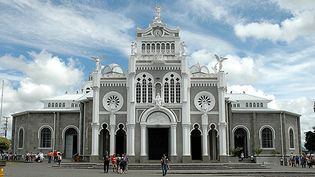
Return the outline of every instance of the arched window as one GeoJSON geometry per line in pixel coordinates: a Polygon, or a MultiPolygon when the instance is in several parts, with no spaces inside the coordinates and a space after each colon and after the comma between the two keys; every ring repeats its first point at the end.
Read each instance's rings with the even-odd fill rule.
{"type": "Polygon", "coordinates": [[[170,84],[166,83],[164,85],[164,102],[167,103],[169,102],[169,85],[170,84]]]}
{"type": "Polygon", "coordinates": [[[59,107],[62,107],[62,103],[59,103],[59,107]]]}
{"type": "Polygon", "coordinates": [[[173,77],[170,81],[170,95],[171,103],[174,103],[175,99],[174,90],[175,84],[174,86],[174,81],[173,77]]]}
{"type": "MultiPolygon", "coordinates": [[[[142,102],[145,103],[146,103],[147,99],[146,101],[147,91],[146,79],[144,78],[142,81],[142,102]]],[[[145,78],[145,75],[144,76],[145,78]]]]}
{"type": "Polygon", "coordinates": [[[166,74],[163,79],[164,85],[164,102],[167,103],[180,103],[180,98],[181,96],[180,91],[181,79],[179,74],[172,72],[166,74]]]}
{"type": "Polygon", "coordinates": [[[20,127],[18,138],[18,148],[23,148],[24,140],[24,130],[21,128],[20,127]]]}
{"type": "Polygon", "coordinates": [[[152,82],[148,83],[148,102],[151,103],[152,103],[152,83],[150,83],[152,82]]]}
{"type": "Polygon", "coordinates": [[[180,103],[180,84],[178,81],[176,84],[176,103],[180,103]]]}
{"type": "Polygon", "coordinates": [[[48,128],[42,128],[40,132],[40,147],[43,148],[50,148],[51,146],[51,142],[52,134],[50,129],[48,128]]]}
{"type": "Polygon", "coordinates": [[[162,43],[161,48],[161,52],[164,53],[165,51],[165,43],[162,43]]]}
{"type": "Polygon", "coordinates": [[[147,46],[146,50],[147,48],[146,52],[149,53],[150,53],[150,44],[147,44],[147,46]]]}
{"type": "Polygon", "coordinates": [[[136,102],[139,103],[141,102],[141,86],[139,82],[136,84],[136,102]]]}
{"type": "Polygon", "coordinates": [[[65,103],[63,103],[63,107],[65,107],[65,103]]]}
{"type": "Polygon", "coordinates": [[[54,103],[53,104],[52,102],[51,107],[54,107],[54,103]]]}
{"type": "Polygon", "coordinates": [[[51,107],[51,105],[52,104],[48,103],[48,107],[51,107]]]}
{"type": "Polygon", "coordinates": [[[153,78],[151,74],[147,73],[139,73],[136,78],[136,102],[139,103],[152,103],[153,97],[153,90],[152,86],[153,82],[153,78]]]}
{"type": "Polygon", "coordinates": [[[153,42],[152,47],[151,49],[154,54],[155,50],[155,44],[153,42]]]}
{"type": "Polygon", "coordinates": [[[156,50],[158,54],[160,51],[160,43],[157,43],[156,50]]]}
{"type": "Polygon", "coordinates": [[[173,42],[171,45],[171,53],[175,53],[175,44],[173,42]]]}
{"type": "Polygon", "coordinates": [[[142,44],[142,53],[146,52],[145,51],[145,44],[142,44]]]}
{"type": "Polygon", "coordinates": [[[293,150],[294,146],[294,133],[292,128],[290,128],[289,131],[289,140],[290,148],[292,148],[293,150]]]}
{"type": "Polygon", "coordinates": [[[260,107],[263,107],[263,103],[260,103],[260,107]]]}
{"type": "Polygon", "coordinates": [[[271,129],[267,127],[263,128],[261,132],[262,148],[273,148],[273,134],[271,129]]]}

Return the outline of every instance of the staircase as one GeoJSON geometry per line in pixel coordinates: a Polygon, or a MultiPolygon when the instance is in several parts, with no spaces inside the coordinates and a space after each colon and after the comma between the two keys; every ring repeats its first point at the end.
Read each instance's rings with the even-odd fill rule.
{"type": "MultiPolygon", "coordinates": [[[[251,163],[178,163],[174,164],[170,164],[170,169],[173,170],[195,170],[193,171],[202,170],[220,170],[241,169],[263,169],[267,168],[267,167],[261,164],[251,163]]],[[[65,168],[71,168],[90,169],[103,169],[103,164],[101,163],[62,163],[61,166],[65,168]]],[[[161,168],[160,164],[158,163],[131,163],[133,164],[128,164],[128,169],[131,170],[160,170],[161,168]]]]}

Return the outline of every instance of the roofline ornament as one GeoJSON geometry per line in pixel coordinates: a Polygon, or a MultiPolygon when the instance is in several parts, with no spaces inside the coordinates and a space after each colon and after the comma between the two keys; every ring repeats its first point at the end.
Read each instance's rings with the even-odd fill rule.
{"type": "Polygon", "coordinates": [[[155,16],[153,22],[154,23],[162,23],[161,20],[160,13],[161,9],[160,6],[156,5],[155,8],[154,13],[155,11],[155,16]]]}

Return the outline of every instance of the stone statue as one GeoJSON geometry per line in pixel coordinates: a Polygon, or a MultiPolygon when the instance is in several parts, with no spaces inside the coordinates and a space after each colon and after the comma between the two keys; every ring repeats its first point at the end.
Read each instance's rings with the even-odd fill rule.
{"type": "Polygon", "coordinates": [[[137,54],[137,43],[136,42],[132,42],[131,47],[131,55],[133,55],[137,54]]]}
{"type": "Polygon", "coordinates": [[[155,8],[155,15],[154,22],[160,23],[161,22],[160,15],[160,8],[161,7],[157,6],[155,8]]]}
{"type": "Polygon", "coordinates": [[[216,57],[217,62],[214,68],[212,69],[215,69],[218,73],[218,71],[222,71],[222,65],[223,61],[229,59],[227,58],[219,57],[219,56],[215,54],[215,59],[216,57]],[[217,65],[219,65],[219,69],[218,70],[217,65]]]}
{"type": "Polygon", "coordinates": [[[96,69],[94,70],[98,73],[99,72],[101,67],[100,64],[101,57],[97,56],[93,56],[91,57],[94,61],[95,59],[96,65],[96,69]]]}
{"type": "Polygon", "coordinates": [[[158,92],[157,94],[154,100],[155,100],[155,102],[156,106],[161,107],[163,102],[163,100],[158,92]]]}

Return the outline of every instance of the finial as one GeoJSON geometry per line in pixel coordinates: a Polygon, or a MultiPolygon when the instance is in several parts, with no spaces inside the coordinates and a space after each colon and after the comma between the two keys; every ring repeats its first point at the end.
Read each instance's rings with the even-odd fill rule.
{"type": "Polygon", "coordinates": [[[160,12],[160,6],[157,5],[157,1],[156,3],[155,10],[154,9],[155,13],[155,17],[153,22],[160,23],[161,23],[160,12]]]}

